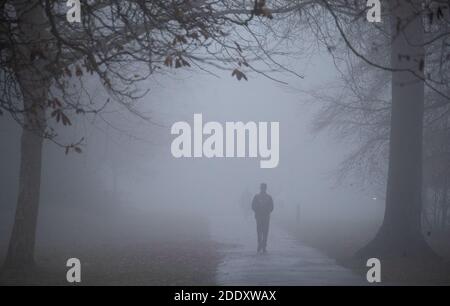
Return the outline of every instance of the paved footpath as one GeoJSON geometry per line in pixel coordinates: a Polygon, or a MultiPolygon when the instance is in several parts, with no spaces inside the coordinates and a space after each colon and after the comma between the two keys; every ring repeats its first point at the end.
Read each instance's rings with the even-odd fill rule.
{"type": "Polygon", "coordinates": [[[267,254],[256,254],[256,228],[254,218],[227,219],[223,218],[215,218],[211,225],[212,236],[215,241],[231,246],[222,248],[223,262],[219,265],[216,277],[218,285],[271,285],[275,286],[290,285],[363,285],[367,284],[362,277],[339,265],[332,259],[326,256],[317,250],[298,242],[278,226],[271,224],[267,254]]]}

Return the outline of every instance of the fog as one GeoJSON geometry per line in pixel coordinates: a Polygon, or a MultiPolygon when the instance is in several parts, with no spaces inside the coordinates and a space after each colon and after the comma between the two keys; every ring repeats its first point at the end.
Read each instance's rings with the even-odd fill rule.
{"type": "MultiPolygon", "coordinates": [[[[136,106],[140,113],[149,116],[151,120],[144,120],[113,105],[100,115],[76,118],[72,127],[62,129],[59,133],[68,139],[76,140],[83,135],[85,139],[81,154],[73,152],[66,155],[63,149],[50,142],[45,143],[37,240],[37,256],[51,263],[53,255],[47,253],[54,249],[66,256],[85,256],[82,250],[90,249],[96,255],[98,249],[128,247],[151,241],[189,241],[203,237],[222,244],[221,237],[238,236],[247,230],[241,221],[253,227],[255,222],[251,215],[251,197],[246,204],[241,200],[245,191],[252,196],[258,193],[260,183],[265,182],[274,201],[273,226],[283,227],[294,222],[316,226],[302,230],[316,231],[322,224],[327,231],[331,224],[380,223],[383,212],[383,202],[377,199],[376,188],[358,183],[357,176],[338,182],[336,172],[344,158],[358,145],[339,139],[328,133],[313,134],[311,129],[312,121],[320,106],[320,101],[316,101],[305,92],[312,90],[322,90],[338,78],[338,73],[330,56],[324,49],[314,55],[296,61],[291,69],[303,75],[303,79],[288,73],[278,73],[273,76],[282,83],[257,73],[249,74],[249,81],[238,81],[227,71],[214,71],[214,75],[193,69],[157,76],[143,84],[151,91],[136,106]],[[258,158],[174,158],[170,152],[171,143],[175,136],[169,133],[173,122],[184,121],[193,124],[193,113],[203,113],[203,122],[216,121],[222,123],[229,121],[278,121],[280,125],[280,155],[278,167],[271,169],[261,169],[258,158]]],[[[13,222],[18,185],[20,130],[12,120],[2,120],[0,133],[3,156],[0,165],[2,192],[0,196],[1,207],[0,256],[5,256],[13,222]]],[[[94,83],[92,87],[96,99],[107,99],[94,83]]]]}
{"type": "Polygon", "coordinates": [[[0,162],[0,285],[273,285],[450,284],[450,229],[450,158],[448,56],[449,7],[445,3],[398,0],[394,6],[385,1],[238,1],[234,0],[208,1],[68,1],[27,1],[6,1],[2,7],[0,61],[0,141],[3,153],[0,162]]]}

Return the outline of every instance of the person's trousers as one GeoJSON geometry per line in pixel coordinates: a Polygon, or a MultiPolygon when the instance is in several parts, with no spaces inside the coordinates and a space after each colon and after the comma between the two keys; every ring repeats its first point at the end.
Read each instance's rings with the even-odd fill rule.
{"type": "Polygon", "coordinates": [[[270,215],[266,215],[268,216],[260,216],[256,217],[257,232],[258,250],[258,251],[266,249],[269,226],[270,215]]]}

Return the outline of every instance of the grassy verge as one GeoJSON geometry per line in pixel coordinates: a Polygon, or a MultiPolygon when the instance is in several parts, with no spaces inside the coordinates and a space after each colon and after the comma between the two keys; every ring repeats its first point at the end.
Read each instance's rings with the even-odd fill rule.
{"type": "Polygon", "coordinates": [[[19,274],[14,271],[3,271],[0,275],[0,285],[68,285],[66,278],[66,262],[68,258],[75,257],[81,260],[81,285],[214,285],[216,268],[220,260],[217,245],[208,238],[206,225],[204,221],[194,216],[166,214],[140,214],[131,216],[128,211],[126,214],[118,214],[121,220],[108,216],[108,222],[98,223],[95,228],[87,225],[76,227],[59,225],[59,229],[65,234],[66,239],[50,240],[51,235],[44,228],[36,250],[36,268],[19,274]],[[124,222],[122,218],[128,218],[132,223],[124,222]]]}
{"type": "MultiPolygon", "coordinates": [[[[335,259],[337,263],[351,269],[360,275],[365,275],[368,269],[365,265],[366,263],[360,259],[355,258],[354,254],[373,238],[378,228],[379,224],[375,223],[355,221],[335,221],[321,222],[316,220],[316,222],[304,222],[301,224],[296,224],[292,223],[288,225],[288,230],[296,236],[301,242],[306,244],[319,250],[328,256],[335,259]]],[[[407,258],[391,259],[382,259],[382,281],[384,284],[407,285],[450,285],[450,232],[431,232],[431,235],[427,237],[427,241],[440,258],[440,261],[421,261],[411,260],[407,258]]]]}

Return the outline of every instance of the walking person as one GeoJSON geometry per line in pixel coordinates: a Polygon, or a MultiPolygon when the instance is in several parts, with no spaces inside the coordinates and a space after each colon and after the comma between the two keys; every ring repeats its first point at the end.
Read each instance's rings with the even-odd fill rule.
{"type": "Polygon", "coordinates": [[[269,228],[270,215],[274,208],[273,201],[272,197],[267,193],[267,184],[261,182],[260,189],[260,193],[254,196],[252,203],[252,208],[255,214],[256,223],[257,231],[257,252],[260,253],[261,252],[266,253],[267,241],[268,236],[269,228]]]}

